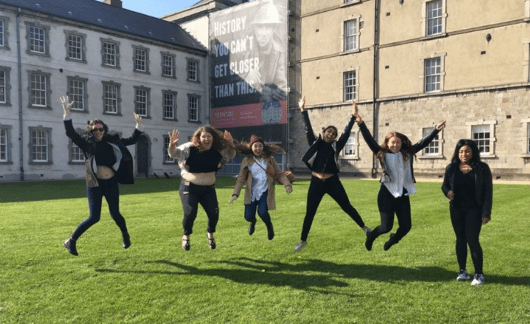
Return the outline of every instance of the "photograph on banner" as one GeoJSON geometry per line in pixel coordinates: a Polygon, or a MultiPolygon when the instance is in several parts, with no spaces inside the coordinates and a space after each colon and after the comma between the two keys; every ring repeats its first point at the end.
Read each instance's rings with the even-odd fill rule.
{"type": "Polygon", "coordinates": [[[243,4],[211,14],[210,24],[211,100],[211,123],[213,127],[220,128],[249,127],[265,125],[287,125],[287,39],[287,0],[261,0],[243,4]]]}

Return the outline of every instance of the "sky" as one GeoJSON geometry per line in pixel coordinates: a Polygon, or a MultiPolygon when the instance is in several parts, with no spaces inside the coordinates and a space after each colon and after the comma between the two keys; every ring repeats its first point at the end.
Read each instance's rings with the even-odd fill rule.
{"type": "Polygon", "coordinates": [[[176,12],[191,6],[200,1],[198,0],[133,0],[122,0],[123,8],[134,11],[139,12],[151,16],[156,17],[160,17],[172,13],[176,12]]]}

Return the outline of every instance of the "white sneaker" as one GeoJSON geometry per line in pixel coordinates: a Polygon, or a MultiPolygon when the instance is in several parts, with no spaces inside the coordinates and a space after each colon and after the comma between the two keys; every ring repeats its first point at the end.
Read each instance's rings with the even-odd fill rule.
{"type": "Polygon", "coordinates": [[[475,274],[474,277],[473,282],[472,280],[471,285],[483,285],[485,283],[485,279],[483,274],[475,274]]]}
{"type": "Polygon", "coordinates": [[[466,270],[460,270],[460,271],[457,276],[456,280],[459,281],[470,280],[471,278],[467,272],[466,270]]]}
{"type": "Polygon", "coordinates": [[[298,252],[304,247],[308,244],[307,243],[306,241],[301,241],[295,246],[294,251],[294,252],[298,252]]]}

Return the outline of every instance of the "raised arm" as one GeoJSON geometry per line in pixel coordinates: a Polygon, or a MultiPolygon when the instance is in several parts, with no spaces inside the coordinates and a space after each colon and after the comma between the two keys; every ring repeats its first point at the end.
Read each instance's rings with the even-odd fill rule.
{"type": "Polygon", "coordinates": [[[339,152],[343,149],[347,142],[350,136],[353,125],[356,120],[355,112],[357,111],[356,102],[352,100],[353,110],[352,114],[348,123],[345,127],[343,132],[340,137],[337,141],[337,152],[339,152]]]}
{"type": "Polygon", "coordinates": [[[412,146],[412,151],[414,154],[420,151],[424,148],[430,144],[430,143],[443,128],[445,127],[446,121],[444,120],[435,126],[433,130],[428,135],[412,146]]]}
{"type": "Polygon", "coordinates": [[[379,146],[373,137],[363,121],[358,111],[358,108],[356,103],[354,101],[353,106],[353,111],[354,111],[353,115],[358,125],[362,135],[367,144],[374,154],[376,154],[381,150],[381,146],[379,146]]]}
{"type": "Polygon", "coordinates": [[[136,144],[138,140],[142,133],[143,127],[143,123],[142,119],[138,114],[134,113],[133,114],[133,118],[135,119],[136,125],[135,129],[131,137],[126,138],[122,138],[121,141],[125,146],[136,144]]]}
{"type": "Polygon", "coordinates": [[[63,110],[63,114],[64,112],[63,118],[66,134],[72,141],[75,144],[84,152],[86,152],[88,148],[89,144],[87,141],[76,132],[73,126],[71,112],[71,108],[75,101],[70,101],[68,96],[61,96],[59,100],[60,100],[63,110]]]}
{"type": "Polygon", "coordinates": [[[306,134],[308,142],[310,146],[316,141],[316,137],[313,131],[311,123],[309,118],[308,113],[305,109],[305,97],[303,97],[299,102],[299,107],[302,114],[302,116],[304,124],[304,130],[306,134]]]}

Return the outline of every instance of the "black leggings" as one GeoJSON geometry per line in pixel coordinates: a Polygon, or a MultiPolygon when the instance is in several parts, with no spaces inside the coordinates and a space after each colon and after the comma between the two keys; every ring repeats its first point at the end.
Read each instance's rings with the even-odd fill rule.
{"type": "Polygon", "coordinates": [[[483,252],[479,240],[479,236],[482,225],[482,221],[479,208],[459,208],[450,206],[450,210],[451,220],[456,237],[456,251],[457,259],[460,269],[466,269],[467,251],[467,244],[469,247],[476,274],[483,274],[483,252]]]}
{"type": "Polygon", "coordinates": [[[341,182],[337,173],[330,178],[323,180],[312,175],[310,186],[308,191],[306,212],[301,235],[301,240],[306,242],[314,218],[319,205],[324,195],[326,194],[330,195],[349,216],[350,216],[362,229],[365,225],[361,217],[355,208],[351,205],[346,192],[341,182]]]}
{"type": "Polygon", "coordinates": [[[208,223],[207,232],[211,234],[215,232],[219,217],[219,210],[215,187],[213,185],[209,186],[201,186],[181,180],[179,191],[179,193],[184,213],[182,224],[184,229],[184,235],[189,235],[193,233],[193,225],[197,215],[197,211],[199,203],[204,209],[208,218],[208,223]]]}
{"type": "Polygon", "coordinates": [[[87,194],[90,216],[79,225],[72,235],[72,239],[76,240],[93,225],[100,221],[102,202],[103,195],[105,197],[108,204],[110,214],[113,219],[123,234],[127,233],[126,221],[119,211],[119,185],[116,176],[112,178],[107,180],[98,179],[98,187],[87,188],[87,194]]]}
{"type": "Polygon", "coordinates": [[[404,189],[401,197],[395,198],[389,191],[384,184],[382,184],[378,196],[378,206],[380,213],[381,224],[375,228],[371,234],[371,238],[375,240],[379,236],[389,232],[392,230],[394,221],[394,214],[396,215],[399,226],[393,238],[396,243],[400,241],[411,229],[411,213],[410,200],[408,195],[404,195],[408,192],[404,189]]]}

